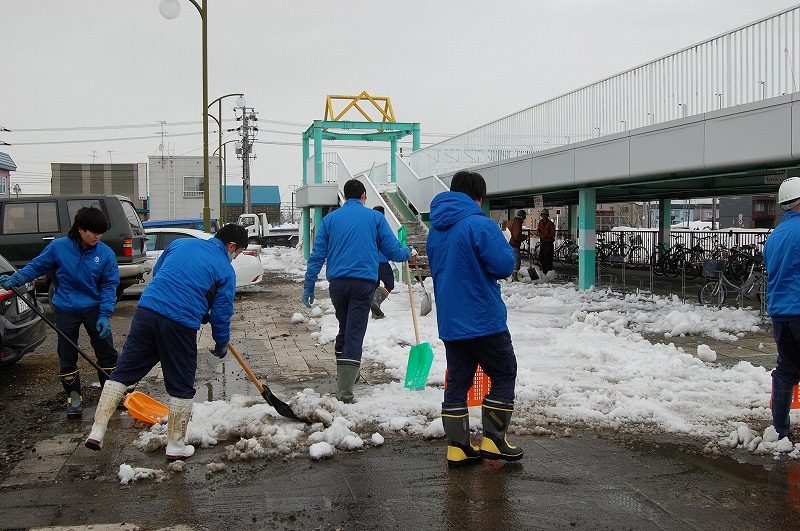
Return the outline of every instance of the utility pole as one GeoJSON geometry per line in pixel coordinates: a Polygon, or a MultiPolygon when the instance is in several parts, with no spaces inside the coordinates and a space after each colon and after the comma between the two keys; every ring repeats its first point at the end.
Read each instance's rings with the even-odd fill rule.
{"type": "Polygon", "coordinates": [[[252,107],[242,106],[233,110],[241,112],[241,117],[237,116],[237,120],[241,120],[242,124],[238,129],[242,136],[242,141],[236,145],[236,156],[242,160],[243,184],[243,214],[252,213],[252,203],[250,179],[250,158],[257,158],[252,152],[254,142],[259,128],[254,124],[258,122],[257,114],[252,107]]]}
{"type": "Polygon", "coordinates": [[[113,151],[112,150],[108,150],[109,158],[110,163],[113,164],[113,160],[112,155],[113,151]]]}
{"type": "Polygon", "coordinates": [[[97,150],[92,150],[90,155],[92,158],[92,163],[94,164],[96,161],[97,154],[97,150]]]}

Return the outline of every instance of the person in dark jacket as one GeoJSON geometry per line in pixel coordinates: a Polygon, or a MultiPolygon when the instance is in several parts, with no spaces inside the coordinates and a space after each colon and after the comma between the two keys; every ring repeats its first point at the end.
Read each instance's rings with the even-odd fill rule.
{"type": "Polygon", "coordinates": [[[524,210],[519,210],[514,219],[512,219],[508,226],[511,235],[509,241],[515,256],[515,266],[512,275],[512,281],[519,281],[519,270],[521,266],[521,245],[527,238],[523,231],[523,224],[527,214],[524,210]]]}
{"type": "Polygon", "coordinates": [[[773,331],[778,353],[776,365],[772,373],[772,407],[773,425],[780,438],[788,437],[791,433],[790,414],[793,390],[800,380],[800,262],[798,258],[800,251],[800,177],[792,177],[783,181],[779,188],[777,201],[785,212],[783,220],[767,238],[764,248],[764,259],[767,272],[767,308],[773,324],[773,331]]]}
{"type": "MultiPolygon", "coordinates": [[[[38,277],[53,273],[54,291],[52,298],[56,326],[74,343],[78,342],[80,325],[86,330],[99,365],[105,372],[97,371],[101,387],[106,383],[106,375],[116,367],[117,353],[113,343],[110,322],[116,300],[116,290],[120,281],[115,252],[99,239],[109,228],[109,221],[104,212],[96,207],[84,207],[77,212],[67,237],[55,239],[34,260],[11,276],[5,275],[0,276],[0,286],[7,290],[32,281],[38,277]]],[[[77,365],[78,351],[59,335],[58,339],[59,375],[67,397],[67,418],[79,418],[83,412],[80,377],[77,365]]]]}
{"type": "Polygon", "coordinates": [[[383,214],[365,207],[366,191],[364,184],[354,178],[345,183],[343,191],[346,200],[342,207],[325,216],[315,238],[313,250],[308,262],[301,302],[310,308],[314,300],[314,285],[323,265],[327,263],[327,274],[330,295],[339,325],[334,347],[337,361],[337,398],[344,403],[351,403],[353,399],[353,389],[359,373],[363,343],[378,275],[379,254],[395,262],[409,261],[413,249],[401,245],[393,233],[383,214]]]}
{"type": "Polygon", "coordinates": [[[431,203],[431,228],[427,242],[427,250],[436,296],[438,331],[446,350],[447,374],[442,411],[443,426],[448,440],[447,461],[452,466],[477,462],[482,457],[512,461],[522,459],[523,451],[507,442],[506,435],[513,411],[517,363],[507,323],[507,310],[502,300],[498,280],[506,278],[512,273],[515,263],[514,253],[494,221],[485,216],[481,208],[486,194],[486,182],[479,173],[460,171],[453,176],[449,191],[438,194],[431,203]],[[479,363],[491,381],[491,392],[483,399],[482,414],[484,436],[479,448],[472,445],[470,439],[468,409],[465,401],[479,363]]]}
{"type": "MultiPolygon", "coordinates": [[[[392,268],[387,258],[379,251],[378,280],[376,288],[373,296],[371,308],[373,319],[380,319],[385,316],[380,307],[382,303],[386,300],[394,288],[394,276],[392,268]]],[[[385,216],[384,207],[379,205],[372,208],[385,216]]]]}
{"type": "Polygon", "coordinates": [[[553,269],[554,248],[554,244],[556,233],[555,225],[549,217],[549,210],[544,208],[541,212],[537,230],[540,240],[539,255],[539,259],[542,267],[542,271],[546,274],[553,269]]]}
{"type": "Polygon", "coordinates": [[[174,241],[162,252],[153,269],[152,279],[142,295],[132,321],[130,331],[116,368],[111,374],[99,400],[91,432],[84,445],[92,450],[100,450],[109,420],[128,386],[137,383],[160,361],[166,390],[170,396],[166,454],[169,459],[183,459],[194,454],[194,446],[186,444],[186,435],[195,393],[194,383],[197,364],[197,332],[203,323],[210,322],[215,348],[210,352],[221,359],[227,354],[236,281],[231,261],[248,245],[247,230],[242,226],[230,224],[223,227],[211,239],[183,238],[174,241]]]}

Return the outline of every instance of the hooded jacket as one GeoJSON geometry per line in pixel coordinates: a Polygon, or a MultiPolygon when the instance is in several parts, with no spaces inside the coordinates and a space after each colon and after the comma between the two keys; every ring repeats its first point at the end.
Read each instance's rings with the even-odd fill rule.
{"type": "Polygon", "coordinates": [[[118,267],[114,251],[100,240],[95,245],[82,248],[80,243],[67,237],[63,237],[54,240],[32,261],[13,275],[19,280],[18,284],[23,284],[54,271],[56,287],[52,302],[55,307],[62,311],[75,313],[99,307],[99,317],[111,318],[116,300],[116,289],[120,282],[118,267]]]}
{"type": "Polygon", "coordinates": [[[400,244],[382,213],[366,207],[357,199],[348,199],[340,208],[325,216],[315,238],[313,251],[308,260],[304,284],[305,289],[313,288],[323,264],[327,262],[327,279],[348,278],[370,280],[377,283],[379,261],[382,255],[394,262],[404,262],[410,258],[410,250],[400,244]]]}
{"type": "Polygon", "coordinates": [[[183,238],[173,241],[163,252],[154,266],[151,281],[140,298],[139,306],[155,312],[185,327],[198,330],[205,315],[210,311],[209,321],[212,329],[212,336],[216,343],[227,344],[230,338],[230,321],[233,314],[233,303],[236,283],[235,274],[225,243],[217,237],[206,239],[183,238]]]}
{"type": "Polygon", "coordinates": [[[800,319],[800,212],[787,211],[783,220],[768,237],[764,247],[764,256],[768,279],[767,285],[768,313],[775,320],[787,320],[800,319]]]}
{"type": "Polygon", "coordinates": [[[497,225],[485,216],[478,204],[463,192],[441,192],[431,202],[431,228],[427,242],[427,252],[434,284],[439,336],[443,341],[454,341],[482,337],[507,331],[507,312],[497,280],[508,277],[513,273],[515,265],[514,252],[497,225]]]}

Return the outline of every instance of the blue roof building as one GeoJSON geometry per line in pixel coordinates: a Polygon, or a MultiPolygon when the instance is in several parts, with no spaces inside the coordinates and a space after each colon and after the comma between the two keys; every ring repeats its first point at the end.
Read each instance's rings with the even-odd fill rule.
{"type": "MultiPolygon", "coordinates": [[[[272,185],[264,185],[260,186],[251,186],[251,201],[253,205],[280,206],[281,202],[279,187],[272,185]]],[[[235,185],[228,185],[224,187],[224,205],[241,205],[243,202],[243,187],[235,185]]]]}

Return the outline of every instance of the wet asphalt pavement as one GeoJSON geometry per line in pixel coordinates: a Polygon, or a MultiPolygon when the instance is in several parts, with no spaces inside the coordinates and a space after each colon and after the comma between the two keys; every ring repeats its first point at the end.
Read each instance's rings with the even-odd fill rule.
{"type": "MultiPolygon", "coordinates": [[[[351,453],[339,452],[331,459],[313,463],[306,452],[294,457],[245,461],[225,461],[222,447],[199,449],[181,471],[169,471],[162,450],[145,454],[131,444],[141,431],[126,415],[114,416],[102,452],[91,452],[81,445],[91,426],[91,408],[78,423],[65,421],[52,337],[45,346],[8,371],[0,371],[0,415],[4,428],[0,433],[0,529],[123,523],[156,530],[181,523],[195,529],[476,529],[796,529],[800,513],[800,462],[739,452],[718,456],[703,454],[704,441],[671,437],[574,431],[572,436],[509,436],[525,450],[525,458],[517,464],[486,463],[467,468],[449,470],[444,462],[444,440],[425,440],[388,433],[384,446],[351,453]],[[166,471],[160,481],[144,479],[123,487],[117,477],[120,462],[166,471]]],[[[240,391],[247,385],[242,376],[226,376],[214,361],[201,361],[198,374],[198,400],[240,391]],[[219,381],[228,382],[221,391],[219,381]]],[[[245,296],[250,301],[263,299],[265,304],[282,305],[300,289],[299,284],[268,278],[269,292],[245,296]]],[[[123,342],[136,301],[127,299],[119,305],[112,324],[118,346],[123,342]]],[[[300,385],[322,389],[332,386],[330,377],[318,375],[300,385]]],[[[301,384],[277,381],[273,389],[279,394],[301,384]]],[[[86,389],[88,406],[96,404],[98,389],[86,389]]],[[[83,370],[85,389],[92,377],[91,371],[83,370]]],[[[563,426],[552,426],[554,432],[563,433],[563,426]]]]}

